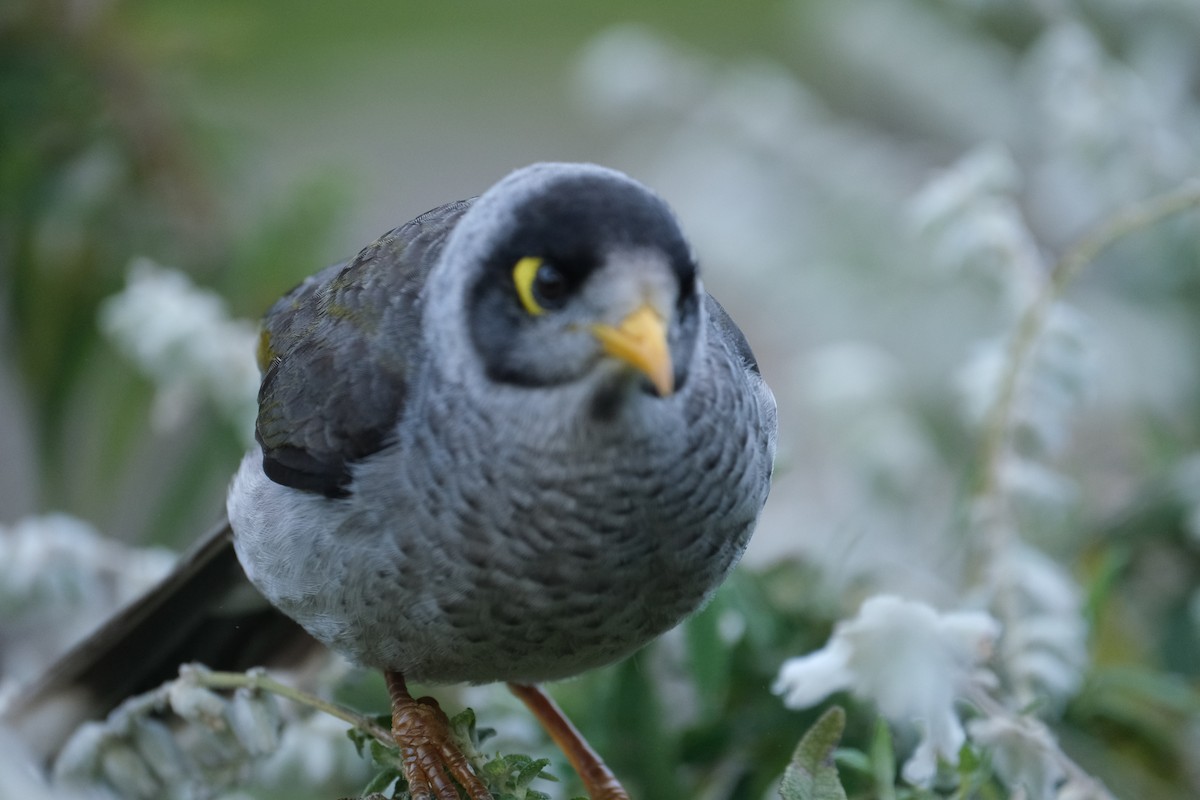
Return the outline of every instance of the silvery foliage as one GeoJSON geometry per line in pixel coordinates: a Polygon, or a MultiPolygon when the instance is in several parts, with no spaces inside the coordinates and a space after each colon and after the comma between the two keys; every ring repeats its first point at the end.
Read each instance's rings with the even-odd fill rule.
{"type": "MultiPolygon", "coordinates": [[[[0,748],[0,796],[43,798],[199,798],[223,795],[233,787],[249,782],[264,788],[366,781],[368,769],[345,735],[346,724],[329,716],[283,708],[271,694],[244,689],[224,695],[198,685],[203,668],[188,666],[177,680],[126,701],[103,721],[87,723],[76,732],[56,761],[52,783],[40,779],[29,755],[21,747],[0,748]]],[[[101,623],[109,614],[150,587],[169,570],[176,556],[163,548],[132,548],[100,534],[89,524],[61,513],[26,518],[0,530],[0,708],[40,673],[47,663],[101,623]]],[[[328,665],[321,683],[333,684],[346,668],[340,661],[328,665]]],[[[19,735],[0,726],[0,738],[19,735]]]]}
{"type": "Polygon", "coordinates": [[[23,518],[10,525],[0,525],[0,699],[16,690],[19,683],[35,678],[49,661],[102,622],[116,608],[134,598],[168,572],[175,556],[163,548],[134,548],[102,535],[88,523],[65,514],[56,513],[23,518]]]}
{"type": "Polygon", "coordinates": [[[241,435],[249,447],[253,442],[259,375],[254,358],[258,327],[255,322],[231,318],[224,299],[212,291],[196,287],[185,273],[160,266],[146,259],[137,259],[130,266],[126,288],[106,300],[100,311],[100,330],[126,357],[155,382],[157,388],[152,421],[159,428],[171,428],[190,416],[198,399],[208,399],[241,435]]]}
{"type": "Polygon", "coordinates": [[[72,788],[110,791],[113,797],[150,799],[178,792],[189,797],[206,797],[246,779],[251,760],[278,749],[282,722],[277,702],[273,695],[241,689],[228,698],[196,683],[196,669],[184,668],[179,679],[124,702],[102,722],[86,722],[69,739],[54,765],[55,785],[72,788]]]}
{"type": "Polygon", "coordinates": [[[346,736],[346,723],[324,714],[302,712],[265,691],[242,686],[231,693],[214,691],[203,684],[207,669],[195,664],[181,668],[179,677],[149,692],[128,699],[101,721],[84,723],[70,738],[54,763],[53,786],[60,790],[85,792],[91,797],[149,800],[156,798],[182,798],[194,800],[229,796],[235,788],[251,785],[270,792],[348,782],[366,782],[368,769],[346,736]]]}

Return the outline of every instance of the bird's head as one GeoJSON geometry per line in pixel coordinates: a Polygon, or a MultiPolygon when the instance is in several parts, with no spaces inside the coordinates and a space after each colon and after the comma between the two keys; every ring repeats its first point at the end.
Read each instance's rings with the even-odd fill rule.
{"type": "Polygon", "coordinates": [[[693,256],[671,210],[655,193],[619,172],[591,165],[539,164],[514,172],[480,197],[455,227],[430,282],[427,311],[430,327],[465,330],[461,343],[489,381],[514,387],[549,387],[583,383],[612,398],[629,388],[665,398],[683,388],[699,334],[702,292],[693,256]],[[438,327],[438,316],[455,321],[438,327]]]}

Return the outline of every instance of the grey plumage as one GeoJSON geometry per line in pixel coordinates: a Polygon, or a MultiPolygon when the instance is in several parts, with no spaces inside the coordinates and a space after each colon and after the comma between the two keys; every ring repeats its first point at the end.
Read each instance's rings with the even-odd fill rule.
{"type": "Polygon", "coordinates": [[[334,265],[309,278],[270,309],[264,318],[260,362],[263,373],[257,429],[267,475],[289,486],[339,496],[350,478],[348,464],[379,449],[400,414],[407,391],[407,375],[415,364],[414,344],[420,340],[419,298],[426,277],[455,222],[470,205],[462,200],[429,211],[367,246],[352,262],[334,265]]]}
{"type": "Polygon", "coordinates": [[[673,217],[659,198],[620,173],[585,165],[539,165],[514,173],[471,205],[439,209],[372,245],[345,268],[326,271],[276,306],[266,323],[275,355],[263,384],[259,433],[268,463],[282,446],[299,450],[317,475],[341,475],[336,486],[271,480],[259,453],[248,454],[232,486],[228,507],[240,559],[260,591],[321,641],[363,663],[433,682],[537,681],[564,677],[621,658],[674,625],[704,602],[741,555],[767,494],[775,439],[775,405],[740,331],[702,288],[673,217]],[[604,356],[585,326],[589,319],[614,324],[644,300],[665,314],[678,388],[665,398],[646,390],[642,376],[604,356]],[[513,292],[510,327],[501,304],[476,300],[526,255],[585,260],[576,294],[556,313],[525,321],[513,292]],[[507,340],[501,368],[487,362],[492,344],[479,341],[480,315],[502,316],[482,327],[507,340]],[[557,245],[526,235],[547,225],[576,231],[557,245]],[[363,441],[377,448],[342,458],[332,451],[363,441]],[[502,276],[489,278],[498,251],[502,276]]]}

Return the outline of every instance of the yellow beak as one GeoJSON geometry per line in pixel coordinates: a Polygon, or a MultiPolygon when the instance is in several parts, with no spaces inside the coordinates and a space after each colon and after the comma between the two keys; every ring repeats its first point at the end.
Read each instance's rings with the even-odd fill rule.
{"type": "Polygon", "coordinates": [[[599,323],[593,325],[590,330],[601,344],[605,353],[628,364],[645,375],[660,396],[664,397],[673,393],[674,385],[671,357],[667,342],[666,324],[661,315],[648,304],[644,303],[615,326],[599,323]]]}

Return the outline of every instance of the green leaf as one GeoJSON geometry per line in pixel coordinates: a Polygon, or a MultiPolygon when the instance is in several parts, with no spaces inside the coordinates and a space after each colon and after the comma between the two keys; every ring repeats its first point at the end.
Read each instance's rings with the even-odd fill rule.
{"type": "Polygon", "coordinates": [[[839,748],[834,751],[835,763],[842,772],[849,770],[869,777],[874,775],[874,768],[868,755],[859,750],[851,748],[839,748]]]}
{"type": "Polygon", "coordinates": [[[553,781],[557,781],[556,777],[544,771],[546,767],[550,765],[550,760],[546,758],[530,759],[525,763],[519,766],[513,780],[514,786],[523,789],[529,786],[532,781],[539,778],[553,781]]]}
{"type": "Polygon", "coordinates": [[[966,742],[959,750],[957,772],[959,785],[953,797],[974,800],[989,800],[1005,796],[997,791],[997,787],[992,781],[992,770],[990,752],[986,749],[976,749],[970,742],[966,742]]]}
{"type": "Polygon", "coordinates": [[[355,727],[351,727],[346,732],[346,734],[353,744],[359,757],[364,757],[364,748],[371,738],[369,734],[355,727]]]}
{"type": "Polygon", "coordinates": [[[363,791],[363,795],[367,796],[381,794],[390,786],[399,779],[403,783],[403,777],[396,770],[388,768],[378,772],[368,783],[363,791]]]}
{"type": "Polygon", "coordinates": [[[687,661],[695,686],[702,719],[718,719],[729,691],[729,681],[733,649],[732,644],[723,640],[720,629],[722,617],[726,614],[734,614],[741,618],[740,611],[730,606],[727,593],[719,590],[711,603],[702,611],[687,622],[683,628],[687,652],[687,661]]]}
{"type": "Polygon", "coordinates": [[[825,712],[801,739],[784,774],[780,788],[780,797],[784,800],[846,800],[846,795],[839,779],[833,756],[845,728],[845,711],[835,705],[825,712]]]}
{"type": "Polygon", "coordinates": [[[878,717],[876,727],[870,746],[870,757],[878,800],[895,800],[895,783],[896,767],[893,742],[888,724],[883,717],[878,717]]]}
{"type": "Polygon", "coordinates": [[[468,743],[477,747],[480,743],[477,730],[477,720],[473,709],[467,707],[450,719],[450,725],[451,731],[460,743],[468,743]]]}

